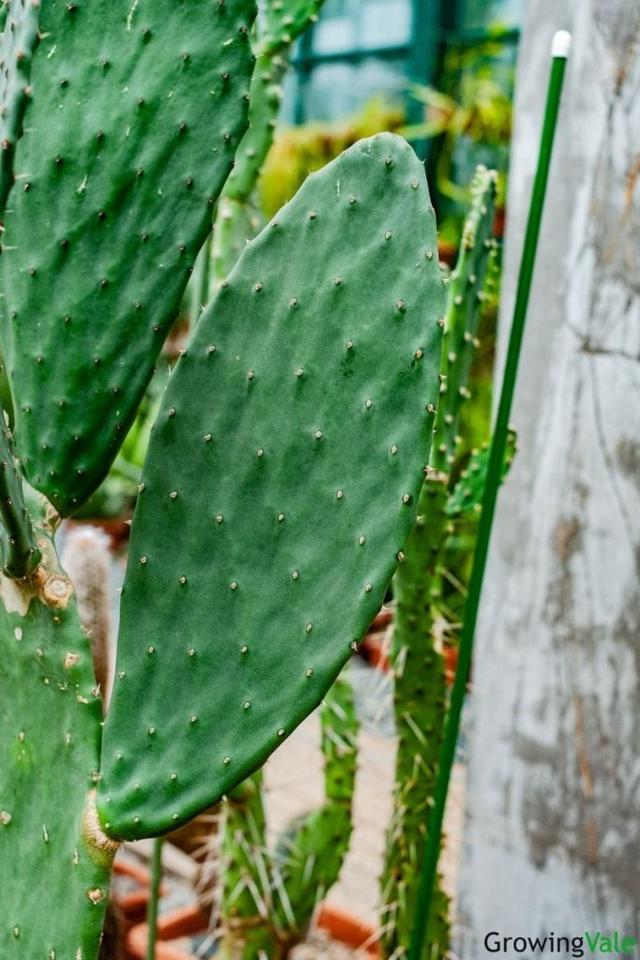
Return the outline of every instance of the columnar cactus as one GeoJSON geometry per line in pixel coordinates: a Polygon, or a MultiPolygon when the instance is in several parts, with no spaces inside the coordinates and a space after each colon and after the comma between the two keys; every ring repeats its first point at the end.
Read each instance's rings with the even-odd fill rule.
{"type": "Polygon", "coordinates": [[[468,381],[472,358],[478,345],[477,330],[487,270],[496,249],[496,242],[493,238],[493,225],[495,205],[496,173],[478,166],[471,183],[471,207],[464,224],[458,260],[449,280],[447,316],[443,342],[442,383],[435,430],[436,440],[432,452],[431,465],[447,475],[453,472],[459,440],[457,436],[461,407],[469,395],[468,381]]]}
{"type": "Polygon", "coordinates": [[[121,839],[166,833],[229,792],[255,770],[324,696],[378,609],[414,520],[437,399],[443,292],[437,261],[435,221],[421,165],[406,143],[388,134],[360,142],[314,177],[246,249],[200,321],[163,397],[146,458],[123,592],[114,692],[103,730],[100,698],[70,581],[56,559],[51,538],[60,513],[69,513],[91,493],[110,464],[131,422],[198,249],[210,228],[211,210],[246,126],[246,99],[252,62],[248,36],[254,12],[251,0],[115,0],[106,6],[43,0],[33,61],[6,36],[32,11],[22,0],[11,0],[3,40],[5,68],[4,106],[9,109],[19,86],[23,135],[17,140],[3,220],[0,334],[14,404],[17,462],[5,436],[3,510],[6,535],[0,589],[0,889],[0,955],[8,960],[95,960],[113,853],[121,839]]]}
{"type": "Polygon", "coordinates": [[[288,54],[295,40],[316,18],[324,0],[263,0],[255,28],[254,46],[256,61],[251,82],[250,98],[249,127],[238,148],[234,166],[219,200],[213,235],[213,274],[216,287],[226,278],[246,243],[254,237],[260,228],[260,219],[252,205],[252,197],[263,165],[273,141],[282,93],[281,82],[286,70],[288,54]]]}
{"type": "Polygon", "coordinates": [[[321,709],[322,749],[324,760],[325,801],[321,807],[291,824],[280,839],[274,852],[268,851],[261,774],[256,774],[233,791],[225,807],[225,816],[221,831],[222,843],[218,866],[222,880],[220,911],[221,940],[219,951],[224,960],[253,960],[261,955],[269,960],[286,957],[292,946],[304,937],[317,903],[337,880],[348,847],[352,826],[352,800],[355,781],[357,724],[351,688],[346,679],[339,679],[329,691],[321,709]]]}
{"type": "MultiPolygon", "coordinates": [[[[407,955],[415,914],[426,826],[434,788],[447,704],[443,639],[449,632],[442,608],[443,569],[446,565],[446,549],[453,521],[474,508],[483,475],[480,455],[474,457],[460,480],[460,442],[457,431],[461,405],[469,394],[468,381],[489,258],[496,247],[492,238],[496,174],[478,167],[471,185],[471,208],[464,227],[459,259],[449,281],[441,378],[441,390],[431,462],[419,500],[417,520],[394,580],[396,607],[392,649],[397,750],[393,814],[388,830],[386,856],[381,881],[383,945],[387,957],[401,958],[407,955]]],[[[426,940],[425,957],[434,960],[447,954],[449,934],[448,899],[440,888],[435,891],[426,940]]]]}

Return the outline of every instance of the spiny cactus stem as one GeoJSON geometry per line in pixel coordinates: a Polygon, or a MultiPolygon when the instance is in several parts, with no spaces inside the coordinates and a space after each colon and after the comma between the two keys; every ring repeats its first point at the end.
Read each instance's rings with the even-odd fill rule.
{"type": "Polygon", "coordinates": [[[146,960],[155,960],[156,952],[158,908],[162,873],[162,855],[163,837],[154,839],[151,868],[151,886],[147,914],[148,936],[146,960]]]}
{"type": "Polygon", "coordinates": [[[458,427],[462,406],[470,395],[467,385],[473,357],[478,344],[476,334],[483,303],[489,263],[498,246],[492,236],[495,207],[496,173],[483,166],[477,166],[471,184],[471,208],[465,221],[458,259],[448,285],[443,346],[442,383],[435,425],[435,440],[432,455],[432,466],[449,473],[459,450],[458,427]]]}
{"type": "Polygon", "coordinates": [[[517,291],[501,393],[491,445],[485,487],[467,599],[465,605],[459,652],[459,658],[441,750],[433,805],[430,816],[412,938],[408,960],[420,960],[430,912],[440,850],[445,807],[472,658],[474,636],[497,496],[501,478],[508,433],[508,427],[527,312],[554,138],[566,65],[567,51],[560,55],[553,54],[537,168],[532,193],[518,280],[517,291]]]}
{"type": "Polygon", "coordinates": [[[3,543],[4,554],[2,572],[11,579],[20,579],[33,573],[41,559],[41,553],[38,547],[29,515],[23,498],[21,482],[13,456],[11,436],[4,420],[4,414],[0,413],[1,422],[0,429],[0,514],[5,532],[3,543]]]}

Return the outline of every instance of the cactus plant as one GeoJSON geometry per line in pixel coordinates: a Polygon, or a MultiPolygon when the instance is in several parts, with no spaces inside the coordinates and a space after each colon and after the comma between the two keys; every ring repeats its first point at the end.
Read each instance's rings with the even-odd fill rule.
{"type": "Polygon", "coordinates": [[[259,956],[273,960],[287,956],[289,951],[305,934],[317,903],[337,880],[348,846],[352,828],[351,807],[355,780],[357,723],[352,691],[348,682],[341,678],[330,689],[320,711],[324,765],[325,801],[321,807],[290,824],[281,837],[275,851],[269,852],[266,837],[266,820],[261,788],[262,774],[255,774],[232,792],[225,805],[220,856],[217,865],[222,879],[220,907],[221,938],[219,952],[223,960],[254,960],[259,956]]]}
{"type": "Polygon", "coordinates": [[[547,185],[567,60],[571,44],[571,35],[565,31],[557,31],[553,38],[551,52],[551,65],[537,165],[533,184],[503,378],[486,466],[486,475],[459,641],[459,657],[450,699],[438,762],[437,777],[422,858],[421,871],[408,956],[410,960],[421,960],[425,948],[427,928],[432,912],[445,810],[472,661],[474,638],[499,488],[502,481],[506,454],[509,443],[509,418],[514,395],[547,185]]]}
{"type": "Polygon", "coordinates": [[[123,593],[114,697],[105,728],[99,807],[108,830],[127,838],[168,830],[203,809],[256,769],[299,721],[317,705],[377,610],[413,520],[435,397],[442,283],[435,256],[435,229],[421,166],[405,142],[385,135],[357,145],[307,181],[295,198],[246,250],[199,325],[166,390],[149,449],[132,532],[129,564],[123,593]],[[209,743],[217,745],[208,778],[202,778],[199,759],[209,743]],[[168,682],[180,689],[170,718],[163,715],[168,682]],[[182,627],[179,637],[167,637],[168,612],[182,627]],[[212,677],[219,676],[221,659],[227,674],[212,700],[212,677]],[[212,407],[207,398],[213,388],[226,402],[212,407]],[[368,470],[375,456],[380,464],[374,477],[368,470]],[[288,410],[285,432],[281,411],[288,410]]]}
{"type": "MultiPolygon", "coordinates": [[[[477,453],[460,478],[462,447],[457,432],[461,406],[469,395],[468,382],[488,263],[496,245],[492,238],[495,190],[495,172],[477,168],[471,186],[471,207],[464,227],[459,258],[448,285],[441,376],[441,390],[431,462],[419,500],[417,523],[408,541],[394,581],[396,608],[392,647],[395,718],[398,738],[393,811],[387,838],[387,849],[381,881],[383,943],[386,956],[399,958],[407,955],[415,914],[428,813],[433,796],[447,704],[443,640],[450,631],[442,607],[443,585],[448,540],[452,531],[452,521],[473,508],[483,476],[477,453]]],[[[423,955],[433,960],[447,954],[449,933],[448,900],[439,882],[436,886],[423,955]]]]}
{"type": "Polygon", "coordinates": [[[53,545],[55,514],[42,497],[31,497],[29,509],[43,560],[27,580],[10,580],[4,575],[0,583],[0,644],[2,648],[0,679],[0,826],[0,955],[8,960],[80,958],[92,960],[98,944],[106,902],[111,862],[117,845],[99,827],[93,799],[99,770],[101,705],[93,674],[89,640],[81,627],[69,580],[60,568],[53,545]]]}
{"type": "MultiPolygon", "coordinates": [[[[132,419],[192,260],[209,230],[211,204],[244,126],[250,57],[247,34],[253,13],[249,0],[116,0],[104,11],[89,4],[44,0],[26,105],[3,222],[1,345],[12,390],[18,463],[5,451],[5,481],[23,475],[24,514],[19,493],[4,498],[7,544],[20,531],[21,566],[13,568],[8,550],[0,580],[0,725],[0,955],[8,960],[95,960],[112,858],[120,839],[163,833],[214,802],[253,772],[323,697],[377,610],[413,522],[435,410],[443,292],[437,263],[435,221],[421,165],[405,141],[386,134],[358,144],[309,181],[245,251],[199,323],[162,399],[146,459],[123,592],[114,693],[102,734],[101,704],[70,581],[56,559],[52,538],[58,515],[78,506],[103,475],[132,419]]],[[[24,9],[21,0],[12,0],[7,25],[24,9]]]]}

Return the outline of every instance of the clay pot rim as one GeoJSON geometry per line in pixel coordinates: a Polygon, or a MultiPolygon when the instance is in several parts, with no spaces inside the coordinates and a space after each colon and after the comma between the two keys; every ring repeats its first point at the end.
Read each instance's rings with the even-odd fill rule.
{"type": "MultiPolygon", "coordinates": [[[[316,926],[330,934],[333,939],[355,950],[362,949],[364,956],[379,957],[376,932],[372,926],[346,911],[324,902],[319,907],[316,922],[316,926]]],[[[173,911],[160,917],[158,923],[158,938],[156,946],[156,960],[195,960],[194,955],[183,951],[171,945],[170,941],[199,932],[206,928],[208,919],[197,906],[187,906],[173,911]]],[[[131,956],[137,960],[145,960],[148,940],[148,923],[140,923],[131,928],[127,936],[126,945],[131,956]]]]}

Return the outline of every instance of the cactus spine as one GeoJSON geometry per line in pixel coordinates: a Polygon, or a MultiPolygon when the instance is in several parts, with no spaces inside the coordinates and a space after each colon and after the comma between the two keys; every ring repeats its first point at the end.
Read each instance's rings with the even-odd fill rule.
{"type": "MultiPolygon", "coordinates": [[[[492,238],[496,174],[478,167],[471,184],[471,208],[464,227],[459,259],[449,281],[441,369],[441,386],[431,463],[420,496],[417,522],[404,550],[404,558],[394,578],[396,607],[392,652],[397,749],[393,812],[387,835],[387,848],[381,881],[383,945],[386,957],[401,958],[407,954],[412,931],[428,815],[434,788],[447,704],[443,639],[452,639],[442,601],[447,547],[453,519],[474,504],[455,486],[463,452],[458,432],[459,410],[469,394],[468,381],[489,258],[496,245],[492,238]]],[[[448,900],[438,881],[426,937],[425,958],[433,960],[447,955],[449,935],[448,900]]]]}

